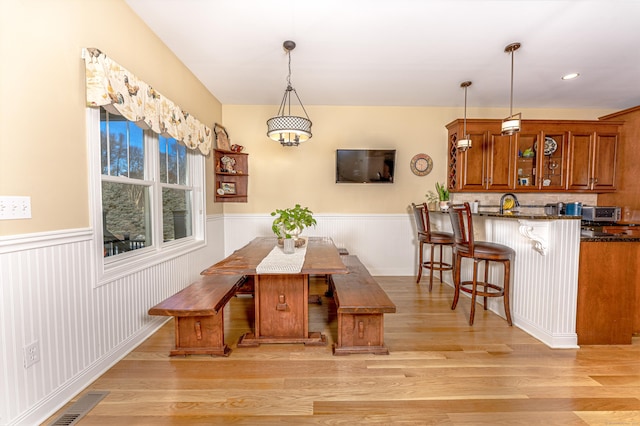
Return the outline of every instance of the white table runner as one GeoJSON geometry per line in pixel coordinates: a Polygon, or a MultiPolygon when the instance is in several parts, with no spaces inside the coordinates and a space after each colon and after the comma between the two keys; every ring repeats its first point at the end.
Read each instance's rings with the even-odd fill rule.
{"type": "Polygon", "coordinates": [[[264,258],[256,268],[256,274],[289,274],[300,273],[305,260],[306,250],[309,241],[305,241],[305,244],[301,247],[295,249],[294,253],[290,254],[285,254],[282,247],[276,245],[272,251],[264,258]]]}

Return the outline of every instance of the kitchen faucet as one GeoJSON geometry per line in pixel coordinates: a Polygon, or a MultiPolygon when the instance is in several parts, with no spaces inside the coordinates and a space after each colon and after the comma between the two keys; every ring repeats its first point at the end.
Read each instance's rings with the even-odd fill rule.
{"type": "Polygon", "coordinates": [[[514,207],[519,207],[520,205],[518,200],[515,194],[511,193],[506,193],[501,197],[500,202],[500,211],[499,209],[500,214],[504,214],[504,201],[509,197],[513,199],[514,203],[514,207]]]}

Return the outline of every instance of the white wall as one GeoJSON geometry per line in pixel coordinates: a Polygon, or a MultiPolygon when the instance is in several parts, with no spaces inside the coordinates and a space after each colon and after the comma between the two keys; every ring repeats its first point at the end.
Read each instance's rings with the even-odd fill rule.
{"type": "MultiPolygon", "coordinates": [[[[304,229],[303,236],[315,236],[330,237],[338,248],[346,248],[350,254],[356,254],[374,276],[403,276],[416,274],[417,256],[416,233],[412,215],[408,213],[392,214],[315,214],[318,226],[304,229]]],[[[248,214],[225,214],[226,250],[228,254],[241,247],[257,236],[273,236],[271,225],[273,219],[270,215],[248,214]]]]}
{"type": "Polygon", "coordinates": [[[15,424],[39,424],[155,331],[167,318],[147,316],[149,308],[193,282],[202,270],[224,257],[224,232],[222,215],[207,219],[207,246],[155,265],[150,265],[127,277],[96,287],[91,262],[98,247],[94,247],[91,229],[83,229],[0,238],[0,351],[3,355],[0,359],[0,425],[15,424]],[[36,341],[40,344],[41,361],[28,368],[23,367],[23,347],[36,341]]]}

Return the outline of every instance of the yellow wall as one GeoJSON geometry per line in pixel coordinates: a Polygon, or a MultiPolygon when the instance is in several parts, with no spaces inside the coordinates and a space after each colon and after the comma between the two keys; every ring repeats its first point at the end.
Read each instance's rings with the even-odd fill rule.
{"type": "MultiPolygon", "coordinates": [[[[0,236],[86,227],[90,226],[88,195],[84,76],[84,64],[81,58],[82,47],[96,47],[209,126],[221,120],[221,105],[132,11],[123,0],[3,0],[0,6],[0,195],[31,196],[33,219],[0,221],[0,236]]],[[[212,195],[207,196],[207,213],[222,210],[213,203],[212,195]]]]}
{"type": "MultiPolygon", "coordinates": [[[[463,115],[462,108],[420,107],[351,107],[305,106],[313,123],[313,138],[298,147],[284,147],[266,137],[266,120],[277,113],[277,106],[253,106],[223,105],[223,118],[232,142],[245,146],[245,152],[249,153],[249,200],[248,204],[226,203],[224,213],[264,213],[299,203],[317,213],[403,213],[411,201],[424,202],[427,191],[433,190],[436,181],[446,182],[446,124],[463,115]],[[339,148],[389,148],[397,150],[395,181],[392,185],[360,184],[335,184],[335,150],[339,148]],[[434,163],[433,171],[425,177],[414,176],[409,167],[411,158],[417,153],[430,154],[434,163]]],[[[521,110],[525,119],[596,119],[608,110],[531,110],[521,110]]],[[[468,109],[466,116],[476,118],[502,118],[508,113],[506,109],[468,109]]]]}
{"type": "MultiPolygon", "coordinates": [[[[88,192],[85,113],[84,68],[81,53],[82,47],[97,47],[206,124],[221,123],[229,130],[232,142],[247,146],[250,167],[249,202],[245,204],[217,204],[213,202],[212,159],[207,160],[207,213],[264,213],[299,202],[319,213],[402,213],[410,201],[421,201],[437,180],[443,182],[446,174],[446,139],[445,124],[462,115],[462,108],[412,107],[306,107],[313,122],[314,138],[299,148],[285,148],[265,137],[266,120],[277,112],[277,106],[222,106],[143,23],[122,0],[4,0],[0,6],[0,195],[31,196],[33,219],[0,221],[0,236],[90,227],[88,192]],[[335,152],[337,148],[397,148],[396,182],[391,185],[334,184],[335,152]],[[427,177],[415,177],[409,170],[409,160],[417,153],[428,153],[434,160],[434,171],[427,177]]],[[[612,112],[608,110],[522,110],[523,118],[593,119],[612,112]]],[[[468,117],[501,118],[507,114],[505,109],[469,109],[468,117]]]]}

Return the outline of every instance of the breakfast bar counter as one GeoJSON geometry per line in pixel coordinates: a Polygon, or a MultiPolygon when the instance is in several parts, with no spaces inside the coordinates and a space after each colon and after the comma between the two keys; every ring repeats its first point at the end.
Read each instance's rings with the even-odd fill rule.
{"type": "MultiPolygon", "coordinates": [[[[549,215],[525,208],[517,213],[500,213],[496,210],[480,210],[473,214],[475,239],[499,243],[513,248],[517,253],[512,266],[511,291],[511,313],[514,324],[553,348],[570,348],[588,344],[630,344],[632,335],[640,333],[640,311],[634,307],[640,306],[640,273],[636,266],[640,261],[640,235],[636,232],[612,232],[620,228],[614,225],[602,228],[609,232],[589,233],[582,229],[581,216],[549,215]]],[[[432,229],[439,231],[452,231],[448,212],[431,212],[432,229]]],[[[502,304],[495,300],[489,300],[489,309],[504,317],[502,304]]],[[[470,279],[471,268],[462,264],[462,280],[470,279]]],[[[501,274],[500,268],[495,268],[489,274],[501,274]]],[[[500,280],[499,275],[492,275],[492,279],[500,280]]]]}
{"type": "MultiPolygon", "coordinates": [[[[515,250],[516,254],[512,267],[511,290],[511,312],[513,324],[553,348],[577,348],[576,318],[578,287],[578,274],[581,233],[581,216],[553,216],[528,212],[502,214],[495,211],[480,211],[473,214],[474,230],[474,238],[479,241],[488,241],[505,245],[515,250]]],[[[448,213],[436,211],[430,213],[432,230],[451,232],[451,223],[448,213]]],[[[488,308],[499,315],[504,316],[502,304],[500,300],[489,300],[488,308]]],[[[490,268],[490,280],[501,282],[501,268],[490,268]]],[[[463,280],[470,280],[472,268],[463,262],[461,274],[463,280]]]]}

